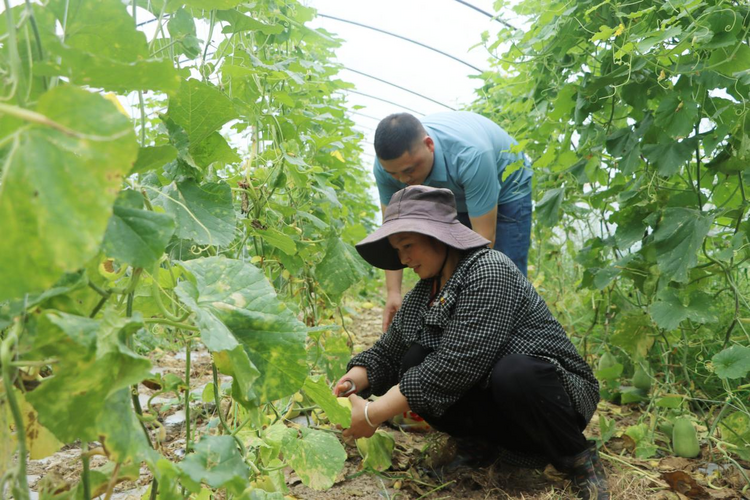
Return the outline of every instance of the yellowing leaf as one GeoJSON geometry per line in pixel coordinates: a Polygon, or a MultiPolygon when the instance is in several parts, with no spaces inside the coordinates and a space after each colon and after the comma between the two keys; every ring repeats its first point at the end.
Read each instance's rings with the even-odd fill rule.
{"type": "Polygon", "coordinates": [[[343,162],[345,162],[345,160],[341,153],[337,150],[331,153],[331,156],[343,162]]]}
{"type": "Polygon", "coordinates": [[[113,103],[121,113],[130,119],[131,117],[125,109],[122,104],[119,100],[116,94],[110,92],[105,94],[104,93],[104,98],[113,103]]]}
{"type": "Polygon", "coordinates": [[[624,32],[625,29],[624,24],[621,23],[617,28],[614,33],[615,38],[616,37],[620,35],[624,32]]]}

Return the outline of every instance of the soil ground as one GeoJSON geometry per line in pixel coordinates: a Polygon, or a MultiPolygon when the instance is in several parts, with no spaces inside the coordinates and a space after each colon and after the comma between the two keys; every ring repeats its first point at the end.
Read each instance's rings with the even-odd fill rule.
{"type": "MultiPolygon", "coordinates": [[[[309,499],[420,499],[424,498],[497,499],[521,499],[532,500],[576,498],[566,478],[551,466],[541,470],[519,469],[498,463],[482,468],[459,468],[446,473],[439,479],[428,473],[427,463],[438,464],[450,461],[454,454],[446,436],[435,432],[427,434],[407,433],[388,427],[396,442],[392,468],[383,473],[377,474],[362,471],[359,453],[353,443],[345,443],[349,459],[332,489],[321,492],[306,488],[291,469],[285,470],[290,498],[309,499]]],[[[657,456],[646,461],[633,457],[633,441],[622,433],[628,426],[637,422],[641,414],[638,405],[621,406],[602,403],[585,433],[592,438],[599,436],[599,416],[605,415],[617,423],[617,432],[601,451],[613,499],[683,499],[687,498],[728,499],[750,498],[738,465],[713,462],[705,446],[699,459],[686,459],[669,456],[667,443],[657,456]]],[[[28,472],[31,489],[35,493],[43,482],[53,484],[64,490],[77,482],[81,471],[80,446],[71,445],[44,459],[29,461],[28,472]]],[[[166,431],[160,452],[177,462],[184,455],[185,439],[185,414],[181,401],[161,396],[153,401],[166,431]]],[[[359,309],[348,329],[353,337],[356,349],[366,348],[378,338],[382,311],[375,307],[359,309]]],[[[212,380],[210,357],[206,351],[192,351],[191,388],[199,403],[203,387],[212,380]]],[[[152,477],[147,468],[142,466],[139,477],[115,485],[113,499],[128,500],[140,499],[147,490],[152,477]]],[[[171,353],[157,350],[151,355],[156,371],[184,378],[185,352],[171,353]]],[[[205,433],[212,407],[204,407],[204,411],[194,411],[196,431],[205,433]]],[[[93,456],[91,464],[93,470],[107,461],[104,456],[93,456]]],[[[143,406],[153,392],[141,384],[143,406]]],[[[750,475],[750,463],[738,462],[746,475],[750,475]]]]}

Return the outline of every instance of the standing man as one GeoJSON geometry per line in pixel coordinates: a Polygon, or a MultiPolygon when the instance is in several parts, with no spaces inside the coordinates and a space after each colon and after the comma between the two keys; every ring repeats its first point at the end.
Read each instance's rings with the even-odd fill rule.
{"type": "MultiPolygon", "coordinates": [[[[407,113],[392,114],[381,121],[376,130],[374,144],[377,157],[374,168],[383,214],[393,194],[407,186],[421,184],[449,189],[454,193],[460,221],[491,242],[491,247],[507,255],[526,276],[531,224],[531,183],[532,173],[529,162],[522,153],[511,153],[510,149],[516,142],[499,126],[483,116],[469,112],[445,112],[428,116],[420,120],[407,113]],[[522,160],[523,166],[504,176],[507,166],[522,160]]],[[[401,286],[403,271],[386,271],[387,297],[382,326],[385,332],[401,304],[401,286]]]]}

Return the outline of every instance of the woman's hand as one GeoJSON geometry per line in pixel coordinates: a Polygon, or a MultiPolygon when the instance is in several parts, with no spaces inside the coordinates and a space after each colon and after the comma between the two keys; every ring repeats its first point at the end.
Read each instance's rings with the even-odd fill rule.
{"type": "MultiPolygon", "coordinates": [[[[377,428],[369,425],[366,421],[364,411],[367,401],[360,397],[355,395],[352,395],[348,398],[351,403],[352,408],[351,415],[351,426],[342,433],[344,437],[357,439],[365,437],[366,438],[371,437],[375,432],[377,428]]],[[[372,419],[372,413],[368,411],[371,421],[372,419]]],[[[372,403],[369,409],[372,410],[372,403]]],[[[378,425],[374,422],[372,423],[378,425]]]]}
{"type": "Polygon", "coordinates": [[[357,393],[369,387],[369,382],[367,376],[367,368],[360,366],[355,366],[345,375],[338,381],[334,387],[333,392],[335,396],[346,396],[352,389],[353,383],[357,393]]]}

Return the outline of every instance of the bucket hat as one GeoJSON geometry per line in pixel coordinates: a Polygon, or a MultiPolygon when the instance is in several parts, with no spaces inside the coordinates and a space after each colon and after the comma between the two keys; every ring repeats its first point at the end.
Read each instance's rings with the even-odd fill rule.
{"type": "Polygon", "coordinates": [[[397,252],[390,244],[387,238],[396,233],[413,232],[430,236],[451,247],[461,250],[465,250],[487,246],[490,242],[458,221],[454,194],[448,189],[417,185],[402,189],[393,195],[385,211],[383,225],[356,245],[357,251],[367,262],[378,268],[389,270],[398,270],[406,267],[401,263],[397,252]]]}

